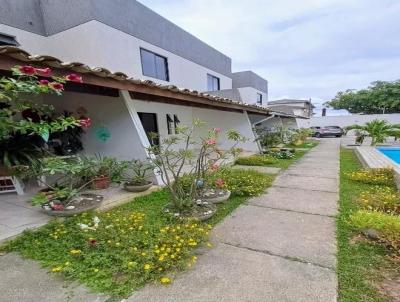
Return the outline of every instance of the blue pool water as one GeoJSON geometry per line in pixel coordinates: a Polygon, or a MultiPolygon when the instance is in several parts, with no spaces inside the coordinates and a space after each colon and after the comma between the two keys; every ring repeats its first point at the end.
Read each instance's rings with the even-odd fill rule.
{"type": "Polygon", "coordinates": [[[397,163],[399,163],[400,165],[400,148],[377,148],[379,151],[397,163]]]}

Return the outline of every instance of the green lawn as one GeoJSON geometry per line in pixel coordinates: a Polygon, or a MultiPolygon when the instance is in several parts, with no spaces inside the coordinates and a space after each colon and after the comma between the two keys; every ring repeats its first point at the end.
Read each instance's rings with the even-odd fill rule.
{"type": "Polygon", "coordinates": [[[296,161],[306,154],[309,151],[297,150],[296,151],[291,159],[277,159],[277,162],[272,164],[268,164],[267,166],[276,167],[283,169],[285,169],[287,168],[296,161]]]}
{"type": "Polygon", "coordinates": [[[347,150],[343,149],[341,152],[340,173],[340,202],[339,213],[337,217],[338,259],[339,299],[342,302],[378,302],[389,301],[379,293],[371,283],[379,280],[382,276],[383,270],[391,264],[385,260],[386,250],[381,246],[372,244],[363,240],[356,243],[350,243],[352,238],[358,234],[348,223],[350,214],[357,209],[357,205],[354,201],[355,197],[367,189],[370,185],[365,184],[351,180],[346,177],[346,173],[355,171],[361,168],[358,159],[352,150],[347,150]]]}
{"type": "Polygon", "coordinates": [[[286,144],[285,147],[290,148],[302,148],[309,149],[313,148],[318,145],[319,142],[316,140],[309,140],[299,145],[290,144],[286,144]]]}
{"type": "Polygon", "coordinates": [[[163,209],[170,199],[170,195],[165,189],[136,199],[129,203],[105,212],[92,212],[61,220],[55,220],[34,231],[28,231],[1,247],[0,251],[17,251],[25,257],[37,260],[53,274],[61,274],[67,279],[80,282],[95,291],[106,293],[117,300],[128,296],[134,291],[150,282],[169,283],[177,272],[193,265],[197,261],[194,251],[198,246],[212,247],[208,242],[208,231],[252,195],[262,192],[272,183],[274,177],[254,171],[235,170],[225,175],[228,187],[233,193],[227,203],[217,205],[219,211],[207,222],[200,222],[175,219],[163,213],[163,209]],[[253,186],[258,183],[258,191],[253,191],[253,186]],[[97,227],[94,221],[99,218],[97,227]]]}

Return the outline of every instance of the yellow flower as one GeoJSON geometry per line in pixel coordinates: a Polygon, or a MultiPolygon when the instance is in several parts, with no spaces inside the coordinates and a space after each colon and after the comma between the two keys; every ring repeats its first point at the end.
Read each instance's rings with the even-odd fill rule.
{"type": "Polygon", "coordinates": [[[160,280],[161,283],[164,284],[169,284],[171,281],[171,279],[167,277],[162,277],[160,280]]]}
{"type": "Polygon", "coordinates": [[[146,256],[148,254],[144,252],[141,253],[142,256],[146,256]]]}
{"type": "Polygon", "coordinates": [[[59,272],[63,269],[62,268],[61,266],[56,266],[58,267],[54,267],[51,271],[54,272],[59,272]]]}
{"type": "Polygon", "coordinates": [[[149,270],[151,267],[151,265],[149,264],[145,264],[144,267],[145,270],[149,270]]]}
{"type": "Polygon", "coordinates": [[[100,269],[96,268],[93,270],[95,273],[99,272],[99,270],[100,269]]]}
{"type": "Polygon", "coordinates": [[[128,261],[128,266],[131,267],[133,267],[135,264],[135,262],[131,261],[129,263],[128,261]]]}
{"type": "Polygon", "coordinates": [[[77,249],[72,249],[74,250],[70,250],[70,254],[75,255],[82,253],[81,252],[81,250],[77,249]]]}
{"type": "Polygon", "coordinates": [[[165,260],[164,259],[164,256],[162,255],[161,255],[158,260],[161,261],[165,260]]]}
{"type": "Polygon", "coordinates": [[[121,245],[119,242],[116,242],[115,244],[117,247],[121,245]]]}
{"type": "Polygon", "coordinates": [[[68,266],[70,265],[70,262],[66,261],[68,262],[64,262],[66,263],[63,265],[68,266]]]}

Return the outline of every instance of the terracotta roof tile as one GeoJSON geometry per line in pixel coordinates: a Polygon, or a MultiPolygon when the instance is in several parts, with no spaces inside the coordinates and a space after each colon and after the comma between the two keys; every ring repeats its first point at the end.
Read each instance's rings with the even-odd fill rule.
{"type": "Polygon", "coordinates": [[[10,57],[26,63],[39,63],[50,67],[66,69],[83,74],[90,74],[105,78],[111,78],[120,81],[124,81],[147,86],[181,93],[199,97],[224,104],[234,104],[241,107],[244,110],[252,111],[260,113],[261,112],[267,113],[271,111],[267,108],[256,105],[238,102],[233,100],[212,95],[185,88],[179,88],[174,85],[164,85],[156,83],[150,80],[143,80],[132,78],[122,72],[112,72],[106,68],[100,67],[92,68],[85,64],[80,62],[64,62],[59,59],[52,56],[44,55],[32,55],[26,51],[18,47],[12,46],[0,46],[0,55],[10,57]]]}

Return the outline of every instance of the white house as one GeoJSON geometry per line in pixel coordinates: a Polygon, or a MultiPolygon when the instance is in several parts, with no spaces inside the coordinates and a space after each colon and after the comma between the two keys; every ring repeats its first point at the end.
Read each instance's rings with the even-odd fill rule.
{"type": "MultiPolygon", "coordinates": [[[[253,153],[260,152],[253,131],[253,124],[276,114],[261,106],[251,105],[220,97],[187,89],[180,89],[175,86],[157,84],[151,81],[131,78],[121,72],[113,73],[104,68],[97,68],[93,69],[82,63],[66,63],[54,57],[48,56],[33,56],[18,47],[8,46],[0,46],[0,75],[10,75],[10,70],[13,66],[29,64],[38,67],[51,67],[57,75],[64,75],[73,72],[83,76],[83,83],[67,83],[65,91],[62,96],[48,95],[42,97],[41,101],[51,104],[60,112],[65,110],[75,114],[83,109],[92,120],[93,124],[83,136],[84,152],[90,154],[99,154],[126,159],[136,158],[143,159],[148,156],[146,149],[150,144],[146,132],[157,132],[162,139],[175,134],[175,124],[180,123],[188,125],[192,125],[194,119],[198,118],[204,120],[208,126],[221,128],[222,133],[234,128],[249,140],[238,145],[245,151],[253,153]],[[100,131],[107,132],[106,139],[99,139],[100,131]]],[[[222,135],[219,148],[228,149],[232,144],[222,135]]]]}
{"type": "Polygon", "coordinates": [[[138,2],[133,0],[87,0],[83,1],[75,0],[26,0],[22,1],[0,0],[0,44],[19,46],[30,53],[51,55],[65,62],[79,61],[92,66],[101,66],[113,71],[119,71],[138,79],[146,79],[165,85],[174,85],[203,92],[233,91],[240,96],[229,98],[252,104],[266,105],[268,97],[268,81],[249,71],[232,73],[231,58],[218,51],[138,2]]]}

